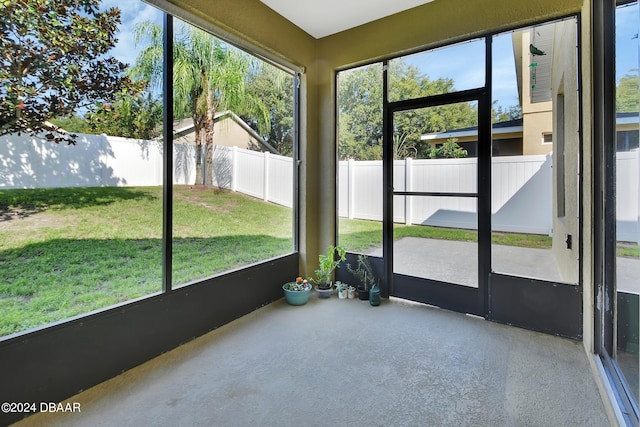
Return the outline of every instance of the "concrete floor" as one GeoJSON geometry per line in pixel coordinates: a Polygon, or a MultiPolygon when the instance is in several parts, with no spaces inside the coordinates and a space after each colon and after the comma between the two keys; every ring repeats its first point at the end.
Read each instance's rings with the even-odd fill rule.
{"type": "Polygon", "coordinates": [[[367,301],[337,299],[335,295],[326,301],[314,296],[305,306],[293,307],[280,300],[106,382],[73,397],[68,402],[81,403],[81,414],[38,414],[20,422],[20,426],[382,426],[607,426],[608,422],[582,343],[493,323],[469,316],[397,300],[384,300],[380,307],[371,307],[367,301]]]}

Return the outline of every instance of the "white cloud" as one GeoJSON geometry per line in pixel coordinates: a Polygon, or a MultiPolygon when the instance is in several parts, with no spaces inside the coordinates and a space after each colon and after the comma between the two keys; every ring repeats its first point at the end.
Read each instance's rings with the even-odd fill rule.
{"type": "Polygon", "coordinates": [[[104,0],[100,9],[105,10],[112,7],[116,7],[120,9],[121,13],[121,22],[117,35],[118,41],[115,47],[111,50],[110,55],[127,64],[133,64],[141,47],[136,46],[134,33],[136,25],[145,21],[151,21],[160,24],[162,23],[163,12],[156,8],[140,1],[136,0],[123,1],[121,0],[104,0]]]}

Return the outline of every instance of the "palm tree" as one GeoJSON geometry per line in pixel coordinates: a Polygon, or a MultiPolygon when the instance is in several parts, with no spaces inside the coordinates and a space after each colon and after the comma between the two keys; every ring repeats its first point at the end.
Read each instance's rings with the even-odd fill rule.
{"type": "MultiPolygon", "coordinates": [[[[231,47],[202,30],[183,23],[175,31],[173,59],[174,63],[173,83],[174,87],[174,117],[179,118],[191,117],[194,125],[196,152],[196,184],[211,183],[213,174],[212,150],[213,146],[214,120],[215,113],[220,110],[232,110],[239,114],[255,117],[260,134],[269,134],[269,113],[263,103],[245,91],[247,77],[256,67],[255,59],[231,47]],[[202,167],[203,145],[206,158],[206,175],[203,182],[202,167]]],[[[146,43],[137,58],[135,65],[131,71],[132,77],[149,80],[152,90],[159,90],[162,83],[163,61],[163,30],[159,25],[151,22],[143,22],[136,27],[136,43],[146,43]]]]}

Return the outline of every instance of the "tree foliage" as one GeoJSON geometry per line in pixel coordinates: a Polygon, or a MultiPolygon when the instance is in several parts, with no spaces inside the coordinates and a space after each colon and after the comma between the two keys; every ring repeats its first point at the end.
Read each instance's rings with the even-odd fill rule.
{"type": "Polygon", "coordinates": [[[435,147],[430,147],[427,152],[427,158],[463,158],[467,156],[468,152],[457,144],[457,138],[451,138],[439,146],[435,147]]]}
{"type": "Polygon", "coordinates": [[[522,118],[522,109],[520,105],[515,105],[505,108],[497,104],[498,101],[494,101],[491,112],[492,112],[492,123],[497,123],[514,120],[522,118]]]}
{"type": "Polygon", "coordinates": [[[133,83],[124,73],[127,66],[112,57],[106,57],[109,50],[115,46],[117,27],[120,23],[120,11],[116,7],[100,13],[98,0],[0,0],[0,131],[0,135],[25,132],[31,135],[42,133],[49,139],[58,142],[75,143],[75,135],[61,133],[46,121],[56,117],[69,117],[82,108],[91,109],[100,103],[113,102],[117,93],[136,93],[143,89],[145,82],[133,83]]]}
{"type": "MultiPolygon", "coordinates": [[[[254,64],[249,56],[229,46],[220,40],[195,27],[184,24],[175,29],[174,50],[173,54],[174,66],[173,84],[174,116],[178,119],[189,117],[193,119],[196,150],[196,183],[212,182],[213,167],[211,155],[205,156],[206,168],[206,176],[202,176],[203,145],[206,153],[210,153],[213,147],[215,112],[230,109],[239,115],[255,117],[262,133],[268,133],[269,115],[263,103],[246,90],[246,77],[254,64]]],[[[150,81],[153,87],[161,87],[163,68],[163,32],[160,26],[151,22],[144,22],[136,27],[136,39],[143,47],[132,70],[132,76],[150,81]]]]}
{"type": "Polygon", "coordinates": [[[90,131],[94,133],[103,133],[109,135],[146,140],[150,140],[162,135],[162,123],[163,108],[161,102],[152,98],[151,93],[134,97],[125,94],[119,97],[114,104],[103,104],[93,113],[86,116],[90,131]]]}
{"type": "Polygon", "coordinates": [[[338,130],[338,150],[340,159],[373,160],[382,158],[382,124],[383,114],[382,101],[383,97],[382,88],[382,64],[374,64],[368,66],[343,72],[339,74],[338,103],[338,113],[339,117],[338,130]]]}
{"type": "Polygon", "coordinates": [[[639,112],[640,101],[639,80],[638,69],[632,69],[620,79],[620,81],[616,89],[616,111],[621,112],[639,112]]]}
{"type": "Polygon", "coordinates": [[[84,118],[76,115],[69,117],[63,117],[53,118],[49,121],[56,126],[63,129],[68,132],[73,133],[90,133],[91,129],[89,124],[84,118]]]}
{"type": "MultiPolygon", "coordinates": [[[[287,156],[293,156],[293,137],[294,125],[293,120],[294,97],[292,76],[264,62],[258,62],[248,76],[247,91],[263,102],[269,114],[270,125],[268,134],[261,135],[281,154],[287,156]]],[[[242,119],[256,130],[260,131],[259,122],[251,115],[241,114],[242,119]]]]}
{"type": "MultiPolygon", "coordinates": [[[[340,159],[373,160],[382,158],[382,68],[379,63],[341,73],[339,81],[338,111],[339,115],[339,155],[340,159]]],[[[469,103],[454,104],[399,112],[394,115],[394,128],[393,149],[396,160],[411,157],[427,158],[432,154],[430,145],[420,139],[423,134],[463,128],[477,125],[477,106],[469,103]]],[[[409,99],[455,91],[453,79],[442,79],[431,80],[414,66],[400,60],[391,62],[389,71],[390,75],[389,96],[390,101],[409,99]]]]}

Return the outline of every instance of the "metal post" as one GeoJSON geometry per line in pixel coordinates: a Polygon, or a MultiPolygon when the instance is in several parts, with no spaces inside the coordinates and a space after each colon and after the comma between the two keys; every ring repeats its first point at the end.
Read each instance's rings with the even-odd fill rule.
{"type": "Polygon", "coordinates": [[[172,222],[173,214],[172,210],[173,204],[173,19],[172,15],[165,13],[164,18],[163,87],[163,140],[164,144],[163,169],[163,229],[162,274],[163,281],[162,292],[170,292],[172,288],[172,222]]]}
{"type": "Polygon", "coordinates": [[[389,78],[388,73],[389,63],[386,59],[383,63],[383,246],[384,276],[381,291],[383,296],[386,297],[393,294],[393,190],[393,131],[392,127],[393,119],[393,112],[389,110],[388,89],[388,82],[389,78]]]}
{"type": "Polygon", "coordinates": [[[478,296],[480,304],[480,310],[486,318],[490,318],[490,295],[489,278],[491,270],[491,237],[492,233],[491,210],[492,127],[491,119],[492,67],[492,37],[488,35],[485,39],[485,89],[483,95],[479,98],[478,139],[477,189],[478,193],[477,203],[478,261],[478,296]]]}

